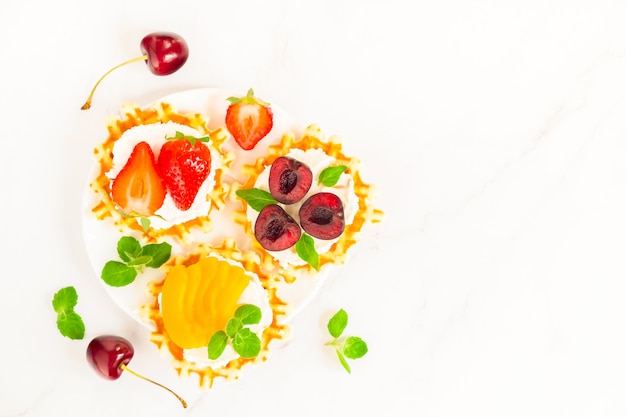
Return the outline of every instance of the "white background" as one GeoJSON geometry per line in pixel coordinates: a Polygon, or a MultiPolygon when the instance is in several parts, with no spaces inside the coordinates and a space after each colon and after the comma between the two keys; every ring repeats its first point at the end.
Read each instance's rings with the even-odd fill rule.
{"type": "Polygon", "coordinates": [[[365,414],[391,416],[626,416],[626,95],[626,4],[622,1],[373,1],[329,0],[303,1],[21,0],[0,4],[0,226],[2,273],[0,292],[0,417],[65,416],[336,416],[365,414]],[[80,204],[94,146],[105,138],[104,121],[125,102],[146,103],[170,93],[194,87],[221,87],[245,92],[249,87],[305,124],[317,123],[327,132],[343,136],[345,152],[362,159],[364,179],[378,186],[385,221],[367,231],[349,263],[336,271],[314,300],[294,322],[292,339],[261,366],[246,370],[239,381],[202,394],[188,381],[178,379],[147,339],[147,333],[110,300],[89,265],[81,235],[80,204]],[[157,29],[183,34],[190,46],[190,59],[180,71],[167,77],[154,77],[141,62],[118,70],[100,85],[90,111],[79,110],[96,79],[110,67],[138,55],[140,38],[157,29]],[[89,338],[101,333],[117,333],[132,340],[137,350],[132,367],[182,393],[191,405],[186,411],[168,393],[126,374],[116,382],[102,380],[86,364],[84,351],[89,338]],[[326,320],[339,307],[351,314],[347,332],[364,337],[371,351],[354,363],[350,376],[341,368],[327,342],[326,320]],[[74,342],[59,335],[50,301],[55,291],[70,284],[80,293],[78,309],[88,326],[86,340],[74,342]]]}

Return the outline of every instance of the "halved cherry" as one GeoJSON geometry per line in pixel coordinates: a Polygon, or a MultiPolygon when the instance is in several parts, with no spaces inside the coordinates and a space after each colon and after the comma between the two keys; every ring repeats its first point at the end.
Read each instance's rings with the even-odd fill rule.
{"type": "Polygon", "coordinates": [[[309,190],[312,184],[312,173],[310,168],[305,164],[291,157],[280,156],[271,164],[268,183],[270,192],[274,199],[284,204],[292,204],[302,199],[309,190]]]}
{"type": "Polygon", "coordinates": [[[287,249],[296,244],[301,235],[301,229],[297,222],[288,214],[287,214],[283,208],[276,204],[271,204],[266,206],[260,211],[254,226],[255,237],[262,247],[271,251],[279,251],[287,249]]]}
{"type": "Polygon", "coordinates": [[[343,233],[345,224],[344,217],[343,204],[341,200],[337,195],[327,192],[320,192],[309,197],[302,205],[299,211],[300,224],[306,233],[319,239],[326,240],[334,239],[343,233]]]}

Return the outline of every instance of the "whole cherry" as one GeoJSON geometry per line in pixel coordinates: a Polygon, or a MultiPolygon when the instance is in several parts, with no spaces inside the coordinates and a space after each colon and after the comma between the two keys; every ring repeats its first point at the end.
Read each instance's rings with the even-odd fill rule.
{"type": "Polygon", "coordinates": [[[93,338],[87,347],[86,354],[87,362],[103,377],[110,380],[115,380],[119,378],[124,370],[139,378],[156,385],[166,390],[172,394],[180,401],[184,408],[188,406],[185,400],[170,389],[133,371],[127,366],[134,356],[134,349],[131,343],[126,339],[122,337],[113,335],[103,335],[93,338]]]}
{"type": "Polygon", "coordinates": [[[177,34],[172,32],[153,32],[143,37],[140,43],[140,48],[142,55],[124,62],[112,68],[103,75],[95,84],[87,100],[81,108],[83,110],[89,109],[96,89],[105,77],[115,70],[125,65],[139,61],[145,61],[148,68],[153,74],[161,76],[172,74],[182,67],[187,61],[189,54],[189,49],[187,43],[184,38],[177,34]]]}

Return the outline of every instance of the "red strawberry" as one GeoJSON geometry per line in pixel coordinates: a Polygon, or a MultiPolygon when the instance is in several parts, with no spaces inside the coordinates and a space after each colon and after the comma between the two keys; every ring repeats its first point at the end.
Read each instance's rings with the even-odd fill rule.
{"type": "Polygon", "coordinates": [[[254,148],[258,142],[266,136],[271,130],[273,126],[273,114],[272,110],[267,103],[255,97],[252,89],[249,89],[247,95],[241,98],[233,97],[228,98],[231,104],[227,109],[225,120],[227,128],[241,148],[245,150],[250,150],[254,148]]]}
{"type": "Polygon", "coordinates": [[[154,155],[149,145],[145,142],[139,142],[134,148],[128,160],[125,165],[113,181],[111,189],[112,199],[125,214],[140,216],[150,216],[162,206],[166,193],[165,188],[157,170],[154,155]]]}
{"type": "Polygon", "coordinates": [[[167,142],[162,146],[158,158],[158,168],[167,190],[178,209],[184,211],[189,209],[194,201],[201,185],[209,175],[211,168],[211,154],[209,149],[203,142],[209,141],[209,137],[199,138],[184,135],[180,132],[176,132],[176,136],[172,138],[166,138],[167,142]]]}

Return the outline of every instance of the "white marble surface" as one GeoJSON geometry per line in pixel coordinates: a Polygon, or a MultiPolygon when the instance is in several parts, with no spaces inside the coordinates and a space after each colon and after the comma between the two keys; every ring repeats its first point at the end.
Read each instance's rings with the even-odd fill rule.
{"type": "Polygon", "coordinates": [[[105,2],[22,0],[0,5],[0,119],[3,129],[0,154],[2,263],[0,417],[67,416],[333,416],[348,415],[601,417],[626,415],[626,50],[625,1],[355,1],[215,1],[109,0],[105,2]],[[127,101],[143,103],[182,89],[208,86],[254,90],[304,123],[317,123],[326,131],[342,135],[346,152],[362,158],[365,178],[380,188],[378,206],[387,213],[383,224],[371,228],[350,262],[339,270],[294,323],[293,338],[264,365],[245,372],[240,381],[203,393],[177,378],[147,340],[145,331],[116,307],[90,269],[81,236],[80,203],[93,145],[102,139],[104,120],[127,101]],[[94,81],[109,67],[138,54],[139,39],[155,29],[179,31],[190,43],[191,57],[182,70],[168,77],[154,77],[140,64],[116,71],[100,86],[90,112],[79,111],[94,81]],[[186,410],[164,392],[127,374],[114,383],[98,378],[85,362],[84,353],[88,338],[107,331],[126,336],[136,344],[135,368],[181,392],[191,404],[186,410]],[[350,312],[350,332],[362,336],[371,348],[367,356],[353,363],[353,374],[344,372],[326,343],[325,319],[339,306],[350,312]],[[85,341],[71,341],[58,334],[50,301],[55,290],[73,284],[79,292],[79,309],[88,327],[85,341]]]}

